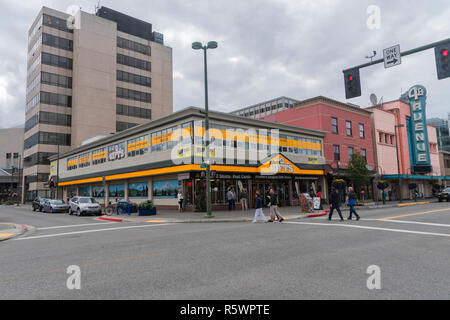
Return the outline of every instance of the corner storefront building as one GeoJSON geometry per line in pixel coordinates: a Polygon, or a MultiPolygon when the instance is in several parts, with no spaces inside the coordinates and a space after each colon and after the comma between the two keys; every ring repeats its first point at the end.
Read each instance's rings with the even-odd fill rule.
{"type": "MultiPolygon", "coordinates": [[[[173,114],[81,146],[59,156],[51,156],[51,181],[57,185],[59,197],[86,196],[92,197],[104,205],[117,199],[130,201],[137,204],[149,200],[159,209],[177,209],[177,191],[182,190],[187,211],[202,211],[206,187],[204,163],[206,159],[204,113],[202,109],[191,107],[173,114]]],[[[323,199],[327,197],[324,185],[324,175],[325,159],[323,153],[323,140],[325,132],[265,121],[250,119],[219,112],[209,112],[210,126],[210,150],[212,207],[214,211],[227,208],[226,192],[230,188],[234,188],[237,196],[236,203],[239,203],[240,191],[244,188],[248,191],[250,207],[254,205],[255,194],[258,189],[264,196],[272,187],[281,195],[281,206],[290,206],[299,205],[299,194],[322,191],[323,199]]]]}

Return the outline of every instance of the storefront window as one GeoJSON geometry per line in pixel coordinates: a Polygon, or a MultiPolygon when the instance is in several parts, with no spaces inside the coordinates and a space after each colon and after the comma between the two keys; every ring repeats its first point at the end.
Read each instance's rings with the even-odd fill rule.
{"type": "Polygon", "coordinates": [[[179,187],[179,185],[178,180],[165,180],[161,181],[154,181],[153,184],[153,197],[158,199],[176,198],[178,193],[179,187]]]}
{"type": "Polygon", "coordinates": [[[84,197],[90,197],[90,186],[83,186],[79,187],[79,196],[84,197]]]}
{"type": "Polygon", "coordinates": [[[93,186],[92,195],[92,197],[97,198],[104,198],[105,196],[105,191],[104,186],[93,186]]]}
{"type": "Polygon", "coordinates": [[[114,184],[109,186],[109,197],[116,197],[123,198],[125,195],[125,185],[123,184],[114,184]]]}
{"type": "Polygon", "coordinates": [[[67,192],[67,196],[70,198],[71,198],[78,195],[78,191],[77,188],[68,188],[67,192]]]}
{"type": "Polygon", "coordinates": [[[129,186],[128,193],[129,197],[136,198],[147,198],[148,196],[148,182],[140,182],[138,183],[130,183],[129,186]]]}

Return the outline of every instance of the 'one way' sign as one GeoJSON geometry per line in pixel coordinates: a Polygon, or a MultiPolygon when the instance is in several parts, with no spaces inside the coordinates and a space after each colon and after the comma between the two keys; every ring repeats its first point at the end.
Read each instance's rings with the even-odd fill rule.
{"type": "Polygon", "coordinates": [[[396,66],[401,64],[401,56],[400,45],[397,45],[392,47],[388,48],[383,51],[384,55],[384,60],[385,68],[388,68],[396,66]]]}

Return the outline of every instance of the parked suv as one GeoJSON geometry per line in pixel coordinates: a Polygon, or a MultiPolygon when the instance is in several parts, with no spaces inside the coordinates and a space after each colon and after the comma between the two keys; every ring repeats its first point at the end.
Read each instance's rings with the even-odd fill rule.
{"type": "Polygon", "coordinates": [[[34,211],[38,210],[38,211],[42,212],[45,201],[49,199],[38,197],[34,199],[32,203],[32,210],[34,211]]]}
{"type": "Polygon", "coordinates": [[[102,210],[100,204],[98,204],[94,198],[88,197],[74,197],[70,200],[69,207],[70,205],[69,212],[70,216],[74,213],[78,216],[89,214],[101,215],[102,210]]]}
{"type": "Polygon", "coordinates": [[[450,188],[447,188],[438,193],[437,198],[438,196],[439,202],[445,201],[443,200],[445,199],[448,203],[450,200],[450,188]]]}

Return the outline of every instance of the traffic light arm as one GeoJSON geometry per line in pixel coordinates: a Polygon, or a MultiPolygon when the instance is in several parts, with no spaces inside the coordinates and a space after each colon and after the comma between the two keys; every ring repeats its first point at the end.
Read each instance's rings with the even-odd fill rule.
{"type": "MultiPolygon", "coordinates": [[[[434,48],[441,45],[447,44],[450,42],[450,38],[448,38],[448,39],[433,43],[423,46],[407,51],[401,53],[401,57],[406,56],[419,52],[434,48]]],[[[343,73],[346,73],[354,69],[360,69],[374,65],[381,63],[384,63],[384,58],[376,60],[375,61],[364,64],[343,70],[343,73]]]]}

